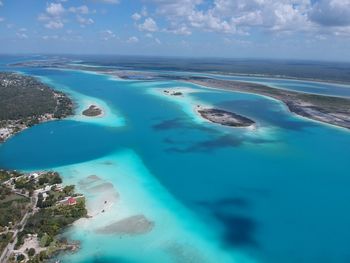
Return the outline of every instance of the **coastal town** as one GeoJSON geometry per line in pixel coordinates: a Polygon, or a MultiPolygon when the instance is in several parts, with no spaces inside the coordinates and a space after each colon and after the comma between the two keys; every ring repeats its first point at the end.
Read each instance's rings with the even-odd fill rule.
{"type": "Polygon", "coordinates": [[[76,251],[79,247],[79,243],[69,241],[63,237],[58,237],[63,229],[79,219],[87,216],[87,211],[85,207],[85,200],[84,196],[76,193],[74,185],[63,185],[62,180],[59,174],[55,172],[47,172],[21,173],[16,171],[0,170],[0,262],[45,262],[53,257],[60,252],[65,251],[76,251]]]}

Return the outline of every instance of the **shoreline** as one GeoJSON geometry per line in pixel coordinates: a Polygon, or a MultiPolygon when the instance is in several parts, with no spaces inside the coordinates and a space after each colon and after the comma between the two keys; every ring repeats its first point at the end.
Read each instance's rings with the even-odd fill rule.
{"type": "MultiPolygon", "coordinates": [[[[77,193],[74,185],[63,184],[63,181],[59,173],[51,171],[19,172],[12,170],[1,170],[1,181],[2,197],[3,197],[5,188],[7,191],[5,197],[14,195],[18,198],[23,198],[27,199],[28,204],[20,209],[22,215],[14,220],[1,227],[7,235],[11,234],[11,239],[6,242],[1,252],[1,260],[8,262],[19,261],[19,256],[23,257],[25,261],[45,262],[54,258],[58,253],[66,251],[74,252],[78,250],[80,246],[80,241],[68,238],[62,238],[61,233],[74,225],[74,223],[85,217],[87,213],[85,201],[85,196],[77,193]],[[66,216],[67,220],[61,221],[62,216],[66,216]]],[[[7,213],[14,218],[6,206],[1,207],[3,213],[7,213]]],[[[7,202],[15,202],[17,199],[13,199],[7,202]]]]}
{"type": "Polygon", "coordinates": [[[68,117],[74,115],[74,102],[66,93],[59,91],[51,87],[36,77],[20,73],[6,72],[0,72],[0,92],[3,93],[9,97],[11,101],[11,105],[3,105],[7,117],[3,117],[0,120],[0,145],[15,135],[33,126],[38,124],[56,120],[60,120],[68,117]],[[36,109],[35,110],[29,109],[31,111],[18,114],[18,109],[13,109],[13,103],[19,103],[17,97],[21,98],[21,104],[27,104],[36,109]],[[47,107],[45,103],[50,100],[55,104],[54,109],[44,107],[47,107]],[[40,93],[45,93],[42,98],[34,98],[31,96],[41,96],[40,93]],[[8,87],[16,90],[16,93],[11,93],[8,87]],[[31,95],[32,92],[36,95],[31,95]]]}
{"type": "MultiPolygon", "coordinates": [[[[203,105],[203,103],[198,102],[196,103],[190,102],[194,113],[201,119],[211,124],[215,124],[227,127],[234,128],[247,128],[252,130],[256,130],[256,122],[250,119],[249,118],[233,112],[221,109],[216,108],[215,106],[203,105]]],[[[189,93],[198,92],[190,88],[173,88],[171,89],[163,89],[162,94],[166,96],[171,97],[175,99],[179,98],[180,99],[184,99],[189,93]]]]}
{"type": "Polygon", "coordinates": [[[209,78],[187,78],[189,79],[184,79],[184,81],[207,88],[211,88],[229,91],[239,92],[259,95],[274,99],[284,104],[291,113],[309,120],[349,130],[350,128],[350,99],[341,97],[318,95],[272,88],[266,85],[228,80],[221,80],[209,78]],[[334,100],[338,100],[344,103],[342,104],[334,102],[334,100]],[[334,106],[332,106],[337,103],[338,108],[334,106]],[[343,110],[339,108],[343,106],[343,110]]]}
{"type": "MultiPolygon", "coordinates": [[[[101,74],[112,75],[111,72],[102,72],[105,71],[111,71],[125,72],[129,71],[138,72],[148,72],[153,73],[152,69],[139,69],[135,68],[131,69],[119,69],[112,65],[98,65],[84,64],[84,61],[78,61],[82,63],[75,63],[66,59],[61,59],[49,61],[43,59],[41,60],[32,60],[13,63],[7,64],[7,66],[16,67],[24,66],[35,67],[49,68],[62,69],[66,68],[67,69],[88,71],[92,72],[96,72],[96,74],[101,74]],[[100,69],[103,71],[101,72],[95,69],[100,69]]],[[[226,76],[267,78],[273,79],[298,81],[299,80],[308,82],[325,83],[346,86],[350,85],[350,81],[343,81],[339,80],[301,77],[296,77],[285,75],[278,74],[248,73],[231,72],[219,71],[207,71],[203,72],[190,70],[188,71],[175,70],[175,71],[184,73],[197,74],[205,74],[226,76]]],[[[165,70],[164,73],[172,72],[174,71],[165,70]]]]}

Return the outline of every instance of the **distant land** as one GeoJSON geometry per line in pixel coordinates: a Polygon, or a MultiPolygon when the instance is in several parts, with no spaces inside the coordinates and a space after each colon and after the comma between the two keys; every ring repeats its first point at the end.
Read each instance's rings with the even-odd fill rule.
{"type": "Polygon", "coordinates": [[[93,65],[100,67],[114,67],[118,69],[135,70],[175,71],[190,72],[211,73],[231,75],[241,75],[273,77],[312,80],[316,80],[328,82],[350,83],[350,62],[344,62],[311,61],[303,60],[293,60],[251,59],[209,58],[193,58],[159,57],[133,56],[101,55],[49,55],[47,56],[30,56],[28,60],[41,59],[45,60],[66,58],[66,62],[70,60],[74,61],[78,64],[83,61],[82,65],[86,64],[93,65]]]}
{"type": "MultiPolygon", "coordinates": [[[[143,62],[139,64],[136,63],[135,68],[142,67],[147,67],[151,68],[144,72],[140,72],[134,69],[130,70],[123,68],[123,60],[115,63],[120,66],[116,67],[106,64],[111,64],[103,60],[94,66],[91,66],[92,61],[81,63],[74,62],[69,59],[56,58],[49,60],[34,60],[13,64],[13,66],[37,67],[42,68],[56,68],[80,70],[88,71],[113,76],[124,79],[133,79],[154,81],[157,80],[175,80],[189,82],[211,88],[217,88],[226,90],[257,94],[270,97],[279,100],[286,104],[290,111],[300,116],[325,123],[345,128],[350,129],[350,99],[326,95],[310,94],[307,93],[273,88],[266,85],[248,82],[244,82],[218,79],[214,77],[202,77],[191,74],[191,72],[184,74],[177,72],[164,72],[164,68],[160,72],[153,70],[156,64],[159,66],[162,62],[152,64],[152,60],[149,58],[145,61],[141,58],[137,58],[143,62]],[[144,64],[147,60],[151,61],[149,65],[144,64]]],[[[199,115],[217,123],[218,119],[211,114],[211,118],[207,113],[199,115]]],[[[239,126],[245,123],[243,126],[249,126],[245,119],[241,124],[242,116],[236,115],[241,121],[239,126]]],[[[209,67],[205,63],[204,65],[193,66],[203,70],[209,67]]],[[[175,69],[179,66],[175,62],[168,70],[175,69]]],[[[227,124],[226,119],[219,122],[227,124]]],[[[318,74],[318,80],[323,76],[318,74]]],[[[349,76],[344,75],[342,79],[349,76]]],[[[230,68],[234,65],[230,63],[230,68]]],[[[222,67],[225,68],[225,62],[222,67]]],[[[215,65],[209,64],[210,67],[215,65]]],[[[220,64],[216,66],[220,68],[220,64]]],[[[173,61],[167,64],[174,63],[173,61]]],[[[208,71],[203,72],[208,74],[208,71]]]]}

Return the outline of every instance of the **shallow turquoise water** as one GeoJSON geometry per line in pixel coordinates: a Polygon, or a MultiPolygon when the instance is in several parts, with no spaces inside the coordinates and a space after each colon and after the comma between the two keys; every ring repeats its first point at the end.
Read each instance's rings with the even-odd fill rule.
{"type": "MultiPolygon", "coordinates": [[[[76,183],[87,175],[94,174],[113,184],[120,194],[121,199],[111,211],[93,221],[93,226],[103,225],[119,216],[140,213],[155,221],[155,229],[146,235],[126,237],[96,235],[88,222],[70,229],[68,234],[73,238],[82,240],[82,249],[72,257],[63,256],[65,262],[203,262],[199,255],[203,255],[208,262],[349,262],[350,258],[348,247],[350,236],[348,204],[350,200],[348,162],[349,157],[350,135],[347,131],[292,116],[280,102],[253,95],[204,89],[193,85],[176,82],[149,82],[112,80],[105,76],[69,71],[23,69],[26,73],[47,78],[57,88],[73,92],[78,104],[81,95],[101,99],[116,113],[125,120],[125,125],[115,127],[74,120],[66,120],[38,125],[19,134],[0,146],[0,166],[11,168],[29,170],[54,168],[61,172],[68,182],[76,183]],[[258,130],[230,129],[198,121],[191,111],[190,101],[210,104],[246,115],[258,122],[258,130]],[[185,87],[200,91],[189,95],[190,100],[176,101],[155,94],[157,89],[185,87]]],[[[92,194],[84,193],[92,200],[97,197],[92,194]]]]}

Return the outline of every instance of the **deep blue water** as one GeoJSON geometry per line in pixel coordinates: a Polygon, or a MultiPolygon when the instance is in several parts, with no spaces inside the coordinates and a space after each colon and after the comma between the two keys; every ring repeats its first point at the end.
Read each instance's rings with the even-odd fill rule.
{"type": "Polygon", "coordinates": [[[250,117],[257,121],[264,132],[250,133],[207,124],[197,124],[178,105],[148,93],[148,89],[180,86],[196,87],[189,84],[174,82],[137,82],[113,81],[103,76],[67,71],[27,69],[26,73],[50,78],[53,82],[83,94],[101,99],[124,116],[127,123],[125,127],[113,128],[67,120],[42,124],[27,130],[14,137],[0,147],[0,166],[18,169],[40,169],[81,162],[107,155],[118,149],[128,148],[136,151],[153,175],[167,188],[172,195],[221,235],[222,246],[228,250],[241,250],[261,262],[277,263],[312,262],[350,262],[350,234],[349,221],[350,181],[349,166],[350,132],[294,117],[278,102],[257,96],[223,91],[203,92],[192,94],[195,98],[250,117]]]}

